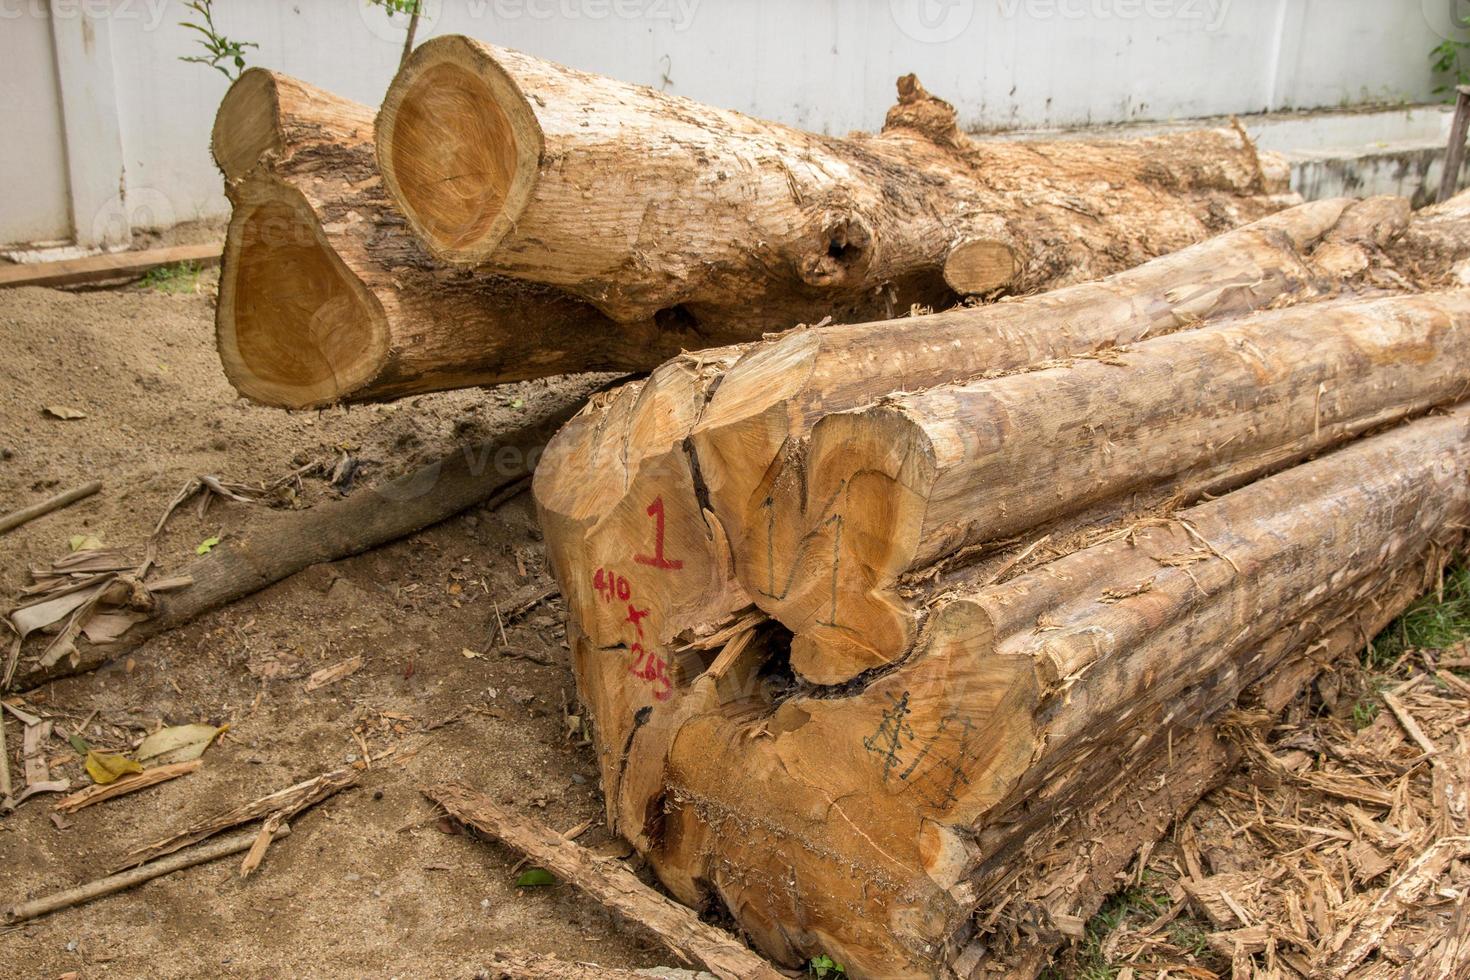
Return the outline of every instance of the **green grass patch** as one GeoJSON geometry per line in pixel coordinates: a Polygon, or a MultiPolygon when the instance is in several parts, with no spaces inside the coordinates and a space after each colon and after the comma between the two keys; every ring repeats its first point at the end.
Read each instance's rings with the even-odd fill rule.
{"type": "Polygon", "coordinates": [[[1406,651],[1414,648],[1443,649],[1470,638],[1470,567],[1455,565],[1446,570],[1442,595],[1432,592],[1418,600],[1374,639],[1364,654],[1364,665],[1369,669],[1387,669],[1406,651]]]}
{"type": "Polygon", "coordinates": [[[197,292],[201,268],[196,262],[186,261],[157,267],[146,272],[141,281],[143,286],[164,293],[188,293],[197,292]]]}

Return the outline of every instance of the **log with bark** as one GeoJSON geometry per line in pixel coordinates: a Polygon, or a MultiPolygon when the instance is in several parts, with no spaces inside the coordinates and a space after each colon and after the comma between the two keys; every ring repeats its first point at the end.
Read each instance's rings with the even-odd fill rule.
{"type": "MultiPolygon", "coordinates": [[[[1111,889],[1112,875],[1223,772],[1225,716],[1246,686],[1267,677],[1251,697],[1278,706],[1319,668],[1321,650],[1344,651],[1402,608],[1444,560],[1463,522],[1466,411],[1413,421],[1366,440],[1361,433],[1465,396],[1467,301],[1454,295],[1351,301],[1352,294],[1404,282],[1374,221],[1406,222],[1397,201],[1310,204],[1101,282],[977,309],[882,323],[799,331],[765,343],[678,358],[646,380],[598,399],[554,440],[535,485],[551,558],[566,599],[578,687],[593,721],[611,825],[635,844],[682,901],[722,904],[766,953],[787,963],[829,951],[867,975],[935,975],[951,961],[1023,964],[1058,936],[1027,918],[1083,914],[1111,889]],[[803,567],[791,548],[769,545],[778,506],[808,533],[829,502],[812,485],[819,467],[887,486],[843,530],[904,555],[902,586],[920,581],[923,604],[889,666],[814,686],[773,601],[763,557],[803,567]],[[1009,922],[1032,946],[968,935],[978,908],[983,929],[1009,922]],[[866,439],[865,424],[903,416],[899,439],[866,439]],[[938,499],[963,519],[921,518],[938,499]],[[1300,310],[1242,313],[1342,295],[1300,310]],[[1288,465],[1358,437],[1310,464],[1288,465]],[[1027,899],[1005,912],[1012,885],[1027,899]]],[[[833,563],[811,560],[811,592],[831,598],[833,563]]],[[[883,581],[855,571],[839,605],[883,581]]]]}
{"type": "Polygon", "coordinates": [[[573,69],[461,36],[443,36],[420,45],[394,80],[377,119],[377,156],[388,191],[431,252],[447,262],[564,288],[622,323],[656,323],[697,330],[710,345],[758,338],[760,331],[830,316],[840,323],[891,315],[914,303],[947,305],[953,295],[1027,291],[1109,274],[1276,209],[1288,172],[1280,157],[1259,153],[1239,129],[1180,133],[1139,140],[1022,142],[972,140],[959,131],[953,107],[927,93],[911,74],[898,80],[899,98],[880,133],[832,139],[573,69]]]}
{"type": "Polygon", "coordinates": [[[816,684],[839,684],[904,657],[919,631],[928,594],[955,586],[952,576],[933,574],[934,564],[963,551],[973,560],[1044,533],[1071,515],[1216,494],[1384,424],[1470,396],[1470,294],[1457,292],[1312,304],[1191,330],[1039,370],[888,397],[873,406],[825,417],[814,426],[806,450],[777,472],[764,499],[733,513],[716,510],[729,537],[739,578],[762,608],[794,633],[790,661],[797,676],[816,684]]]}
{"type": "Polygon", "coordinates": [[[258,402],[292,408],[389,399],[404,395],[584,371],[645,371],[684,348],[703,345],[698,334],[655,326],[615,325],[593,307],[544,286],[495,277],[466,276],[433,260],[407,230],[385,195],[372,152],[373,116],[369,109],[273,71],[250,69],[230,88],[217,114],[212,145],[233,209],[225,245],[217,317],[217,342],[227,377],[240,393],[258,402]]]}
{"type": "MultiPolygon", "coordinates": [[[[1470,407],[1399,426],[1170,516],[1122,523],[1111,540],[1073,552],[1007,582],[949,595],[937,603],[914,653],[895,669],[838,690],[800,686],[790,674],[780,634],[769,630],[725,647],[707,673],[688,679],[656,800],[646,815],[647,856],[667,886],[690,905],[719,902],[769,956],[790,964],[827,951],[858,976],[937,976],[971,940],[977,909],[1004,915],[1003,896],[1019,876],[1042,876],[1057,857],[1089,853],[1092,847],[1071,820],[1078,812],[1148,789],[1173,781],[1175,744],[1188,745],[1205,726],[1222,725],[1245,687],[1294,666],[1339,625],[1366,608],[1381,619],[1395,614],[1414,597],[1401,583],[1432,575],[1459,541],[1470,507],[1470,407]]],[[[1170,814],[1151,811],[1135,824],[1116,824],[1104,850],[1132,852],[1161,835],[1170,814]]],[[[1173,812],[1188,805],[1212,777],[1209,773],[1171,789],[1173,812]]],[[[1106,868],[1083,859],[1077,868],[1106,889],[1106,868]]],[[[1013,908],[1018,924],[1037,910],[1013,908]]]]}
{"type": "Polygon", "coordinates": [[[656,789],[657,767],[627,766],[626,759],[660,759],[681,675],[698,670],[756,600],[732,572],[731,541],[718,514],[761,507],[783,454],[799,448],[819,414],[859,407],[898,388],[917,389],[1125,344],[1215,319],[1319,294],[1310,256],[1355,205],[1338,199],[1300,206],[1102,281],[1009,302],[887,322],[798,331],[770,342],[682,356],[646,380],[597,398],[552,441],[534,486],[550,559],[566,597],[580,688],[605,732],[599,752],[611,820],[635,843],[642,843],[643,813],[656,789]],[[640,689],[599,677],[610,651],[623,650],[650,680],[640,689]],[[632,722],[646,708],[648,723],[632,722]]]}

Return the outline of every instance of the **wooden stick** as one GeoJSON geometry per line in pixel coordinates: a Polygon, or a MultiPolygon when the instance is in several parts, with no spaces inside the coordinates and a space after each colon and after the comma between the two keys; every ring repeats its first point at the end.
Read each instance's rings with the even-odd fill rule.
{"type": "MultiPolygon", "coordinates": [[[[172,872],[247,850],[255,840],[256,831],[236,835],[123,872],[112,875],[38,899],[16,905],[5,912],[6,924],[15,924],[58,910],[78,905],[119,892],[172,872]]],[[[289,826],[281,825],[275,837],[284,837],[290,833],[289,826]]]]}
{"type": "Polygon", "coordinates": [[[356,491],[351,497],[302,511],[268,511],[255,515],[242,534],[179,570],[194,581],[191,586],[158,598],[158,610],[153,617],[134,626],[114,643],[95,645],[78,636],[76,665],[65,659],[46,668],[33,664],[17,669],[13,690],[26,690],[57,677],[87,671],[133,650],[148,639],[266,587],[309,566],[336,561],[381,546],[493,498],[504,488],[520,483],[532,470],[549,438],[581,407],[583,393],[555,403],[544,415],[524,427],[473,445],[458,447],[447,456],[378,487],[356,491]]]}
{"type": "Polygon", "coordinates": [[[0,710],[0,810],[7,809],[12,803],[13,789],[9,767],[9,762],[4,723],[4,713],[0,710]]]}
{"type": "Polygon", "coordinates": [[[1470,86],[1456,86],[1457,98],[1437,201],[1441,204],[1454,195],[1459,179],[1459,174],[1465,155],[1467,133],[1470,129],[1470,86]]]}
{"type": "Polygon", "coordinates": [[[196,771],[204,764],[200,758],[188,761],[151,768],[141,773],[128,774],[109,784],[91,786],[63,798],[54,805],[55,810],[72,813],[88,806],[144,789],[196,771]]]}
{"type": "Polygon", "coordinates": [[[97,493],[102,487],[101,481],[94,481],[56,495],[48,499],[13,512],[0,518],[0,535],[40,517],[97,493]]]}
{"type": "Polygon", "coordinates": [[[454,782],[420,790],[459,821],[499,839],[627,919],[649,928],[676,956],[699,963],[722,980],[774,980],[782,976],[770,964],[722,930],[702,922],[694,912],[646,886],[620,864],[598,860],[590,852],[543,825],[507,811],[489,797],[454,782]]]}
{"type": "Polygon", "coordinates": [[[189,245],[139,251],[113,253],[60,261],[22,264],[0,267],[0,288],[22,286],[58,286],[137,276],[157,267],[184,262],[193,262],[202,267],[217,265],[221,255],[221,246],[218,242],[201,245],[189,245]]]}
{"type": "MultiPolygon", "coordinates": [[[[279,815],[279,819],[289,819],[305,809],[357,783],[358,773],[348,768],[327,773],[218,814],[174,835],[134,849],[118,869],[127,868],[179,850],[237,825],[272,815],[279,815]]],[[[256,835],[252,833],[248,836],[253,841],[256,835]]]]}

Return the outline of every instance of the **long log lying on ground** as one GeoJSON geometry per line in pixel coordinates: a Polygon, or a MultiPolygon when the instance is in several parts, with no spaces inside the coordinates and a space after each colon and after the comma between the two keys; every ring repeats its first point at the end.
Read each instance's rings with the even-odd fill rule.
{"type": "Polygon", "coordinates": [[[251,68],[230,88],[217,114],[212,145],[233,209],[226,240],[217,313],[217,340],[226,375],[240,393],[258,402],[292,408],[396,398],[403,395],[576,372],[647,370],[686,347],[704,346],[698,334],[654,325],[615,325],[592,307],[549,288],[500,278],[465,276],[434,261],[408,232],[384,193],[372,152],[372,114],[367,108],[278,73],[251,68]]]}
{"type": "Polygon", "coordinates": [[[346,499],[321,504],[306,511],[263,512],[209,553],[169,573],[189,578],[193,584],[176,591],[157,594],[151,617],[129,628],[115,643],[95,644],[78,636],[75,655],[48,668],[23,660],[12,689],[25,690],[55,678],[93,669],[132,650],[149,639],[271,585],[311,565],[348,558],[411,534],[520,484],[532,473],[548,441],[582,403],[574,393],[556,401],[545,415],[529,425],[460,449],[377,487],[359,489],[346,499]]]}
{"type": "Polygon", "coordinates": [[[954,110],[905,75],[882,134],[828,138],[572,69],[461,36],[444,36],[419,46],[393,81],[377,120],[377,156],[387,188],[420,238],[444,261],[564,288],[621,322],[691,324],[714,343],[757,338],[761,329],[829,316],[841,323],[893,314],[915,302],[938,305],[954,295],[945,282],[946,259],[957,246],[966,258],[949,264],[949,278],[962,293],[1045,288],[1115,272],[1275,209],[1269,196],[1286,190],[1286,167],[1275,155],[1259,154],[1239,130],[1200,131],[1132,141],[1023,143],[971,140],[958,130],[954,110]]]}
{"type": "Polygon", "coordinates": [[[587,671],[579,687],[604,735],[599,750],[610,821],[636,843],[641,843],[648,783],[659,773],[626,761],[659,757],[651,745],[668,734],[676,709],[680,672],[706,667],[701,649],[675,651],[729,624],[754,600],[732,573],[729,542],[716,512],[735,513],[764,500],[781,454],[800,443],[820,413],[856,408],[899,387],[916,389],[1120,345],[1315,294],[1311,252],[1343,217],[1348,201],[1306,204],[1108,279],[1011,302],[887,322],[799,331],[769,343],[707,352],[674,360],[645,381],[597,399],[548,446],[548,464],[539,472],[534,489],[552,563],[567,600],[575,665],[587,671]],[[642,693],[601,678],[598,673],[617,649],[647,678],[642,693]]]}
{"type": "Polygon", "coordinates": [[[718,512],[731,541],[736,572],[759,606],[794,632],[791,659],[795,674],[816,684],[839,684],[905,656],[918,633],[926,588],[903,583],[963,549],[995,550],[1054,521],[1104,504],[1137,511],[1142,500],[1191,500],[1215,494],[1373,428],[1470,395],[1470,294],[1458,292],[1300,306],[1158,338],[1107,355],[989,380],[892,395],[865,409],[826,416],[814,426],[808,449],[777,475],[766,498],[735,513],[718,512]]]}
{"type": "MultiPolygon", "coordinates": [[[[757,683],[720,688],[733,674],[693,679],[672,742],[648,855],[663,881],[688,904],[718,900],[767,954],[787,964],[827,951],[858,976],[938,976],[969,938],[975,909],[1023,874],[1045,877],[1048,867],[1095,849],[1087,838],[1056,832],[1077,812],[1141,787],[1133,777],[1146,770],[1159,787],[1175,772],[1174,743],[1186,745],[1202,726],[1218,725],[1245,687],[1285,669],[1298,684],[1311,675],[1298,664],[1339,625],[1368,607],[1378,619],[1395,613],[1412,598],[1402,583],[1440,565],[1470,519],[1470,407],[1410,422],[1056,561],[1006,583],[950,597],[935,609],[915,655],[890,673],[833,697],[798,691],[775,697],[757,683]]],[[[1115,824],[1104,849],[1135,851],[1161,834],[1166,823],[1147,813],[1145,821],[1115,824]]],[[[733,655],[746,677],[781,669],[781,646],[755,638],[733,655]]],[[[1195,772],[1176,809],[1209,782],[1195,772]]]]}

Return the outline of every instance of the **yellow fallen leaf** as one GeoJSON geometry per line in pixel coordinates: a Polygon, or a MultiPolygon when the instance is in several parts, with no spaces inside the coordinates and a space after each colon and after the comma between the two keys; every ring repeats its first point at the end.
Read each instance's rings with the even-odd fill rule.
{"type": "Polygon", "coordinates": [[[142,772],[143,768],[138,762],[121,755],[90,749],[86,757],[85,769],[97,785],[110,784],[123,775],[142,772]]]}
{"type": "Polygon", "coordinates": [[[184,762],[199,758],[212,743],[217,736],[227,729],[229,725],[218,727],[201,723],[166,727],[146,737],[136,750],[135,755],[138,760],[154,766],[184,762]]]}
{"type": "Polygon", "coordinates": [[[462,648],[462,655],[466,658],[478,658],[482,657],[482,654],[469,648],[462,648]]]}

